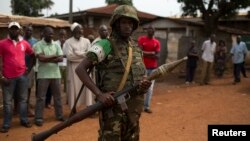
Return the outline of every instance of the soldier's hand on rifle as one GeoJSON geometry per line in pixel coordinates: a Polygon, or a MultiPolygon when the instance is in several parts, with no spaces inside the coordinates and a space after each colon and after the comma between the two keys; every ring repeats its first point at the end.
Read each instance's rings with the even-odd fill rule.
{"type": "Polygon", "coordinates": [[[97,95],[97,99],[101,102],[105,104],[105,106],[107,106],[108,107],[113,105],[114,103],[115,105],[115,100],[113,96],[111,96],[115,93],[113,92],[108,92],[106,93],[102,93],[97,95]]]}
{"type": "Polygon", "coordinates": [[[144,78],[140,81],[139,86],[139,92],[142,93],[146,93],[148,89],[151,85],[151,81],[147,80],[146,77],[142,77],[144,78]]]}

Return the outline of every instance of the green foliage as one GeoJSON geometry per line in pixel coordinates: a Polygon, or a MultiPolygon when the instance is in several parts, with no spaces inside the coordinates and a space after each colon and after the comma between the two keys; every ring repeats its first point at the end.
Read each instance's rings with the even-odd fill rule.
{"type": "Polygon", "coordinates": [[[203,15],[203,16],[207,13],[212,14],[216,14],[221,17],[226,16],[232,15],[237,13],[238,11],[238,10],[246,8],[250,6],[250,0],[178,0],[178,2],[182,4],[183,15],[185,16],[189,15],[193,16],[197,16],[198,12],[198,11],[202,13],[203,15]]]}
{"type": "Polygon", "coordinates": [[[208,32],[212,32],[216,30],[217,26],[217,23],[220,18],[229,18],[233,16],[241,9],[248,8],[250,5],[250,0],[178,0],[179,3],[181,3],[183,14],[181,15],[186,16],[188,15],[196,17],[200,12],[202,14],[202,18],[204,21],[206,25],[207,29],[208,32]]]}
{"type": "Polygon", "coordinates": [[[13,14],[19,15],[32,16],[36,17],[39,16],[43,16],[43,14],[41,14],[42,9],[46,9],[46,8],[50,9],[52,5],[53,7],[54,2],[51,0],[11,0],[12,15],[13,14]]]}
{"type": "Polygon", "coordinates": [[[133,5],[133,4],[132,0],[105,0],[105,2],[109,5],[113,4],[124,5],[122,4],[129,5],[133,5]]]}

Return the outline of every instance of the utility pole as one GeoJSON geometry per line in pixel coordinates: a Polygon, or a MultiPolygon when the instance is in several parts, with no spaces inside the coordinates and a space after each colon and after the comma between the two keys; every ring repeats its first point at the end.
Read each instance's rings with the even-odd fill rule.
{"type": "Polygon", "coordinates": [[[73,0],[70,0],[69,3],[69,22],[72,23],[73,23],[73,17],[72,12],[73,4],[73,0]]]}

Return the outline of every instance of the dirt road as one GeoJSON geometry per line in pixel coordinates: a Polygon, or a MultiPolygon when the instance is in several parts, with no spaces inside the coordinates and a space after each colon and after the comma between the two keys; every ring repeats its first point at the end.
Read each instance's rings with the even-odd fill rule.
{"type": "MultiPolygon", "coordinates": [[[[175,74],[168,76],[164,81],[156,82],[154,94],[152,101],[152,107],[153,113],[151,114],[143,113],[141,119],[141,133],[140,135],[141,141],[200,141],[207,141],[207,126],[210,124],[250,124],[250,78],[242,78],[242,82],[236,85],[232,85],[232,78],[231,74],[227,74],[224,78],[220,79],[214,78],[212,80],[211,85],[201,86],[194,84],[188,86],[184,84],[184,80],[178,78],[175,74]]],[[[47,141],[97,141],[98,118],[89,118],[85,120],[75,124],[56,134],[50,137],[47,141]]],[[[7,134],[0,134],[0,141],[29,141],[32,133],[37,133],[47,129],[48,129],[59,122],[55,121],[53,110],[46,109],[45,122],[44,127],[38,127],[34,125],[29,129],[20,126],[17,115],[13,119],[13,126],[7,134]]],[[[65,113],[69,115],[69,109],[65,105],[65,113]]],[[[0,115],[0,123],[2,123],[2,115],[0,115]]]]}

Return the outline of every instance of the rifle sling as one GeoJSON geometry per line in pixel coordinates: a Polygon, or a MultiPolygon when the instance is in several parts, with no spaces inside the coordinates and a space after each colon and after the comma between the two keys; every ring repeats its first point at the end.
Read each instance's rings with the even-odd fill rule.
{"type": "Polygon", "coordinates": [[[122,90],[125,85],[126,81],[127,80],[131,65],[132,61],[132,46],[131,48],[130,44],[129,42],[128,53],[128,59],[126,64],[125,71],[118,87],[117,91],[118,91],[122,90]]]}

